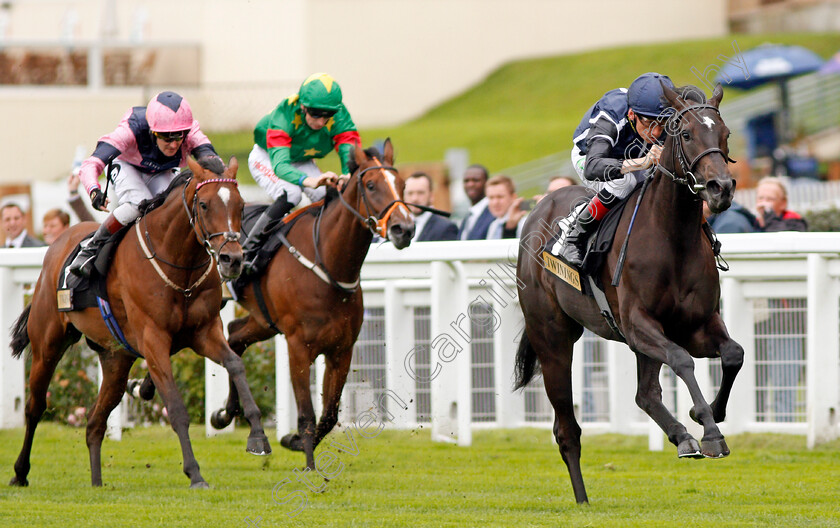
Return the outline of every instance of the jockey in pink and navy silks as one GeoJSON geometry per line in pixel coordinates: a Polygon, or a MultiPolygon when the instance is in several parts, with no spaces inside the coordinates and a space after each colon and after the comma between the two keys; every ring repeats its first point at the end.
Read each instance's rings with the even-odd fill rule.
{"type": "Polygon", "coordinates": [[[72,274],[88,277],[97,251],[111,235],[138,218],[140,214],[139,206],[142,201],[150,199],[164,191],[186,163],[189,155],[199,158],[207,156],[218,156],[206,135],[202,133],[186,99],[173,92],[165,91],[154,96],[146,107],[135,107],[130,109],[113,132],[100,138],[92,155],[81,164],[80,179],[90,197],[93,208],[105,211],[107,200],[97,181],[104,168],[110,163],[112,180],[119,204],[104,221],[90,241],[76,257],[70,267],[72,274]]]}

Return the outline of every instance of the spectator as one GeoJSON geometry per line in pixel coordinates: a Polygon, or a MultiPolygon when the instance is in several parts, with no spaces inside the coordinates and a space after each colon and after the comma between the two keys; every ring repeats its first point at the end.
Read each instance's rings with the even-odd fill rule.
{"type": "Polygon", "coordinates": [[[50,245],[65,231],[69,228],[70,222],[70,217],[68,213],[60,209],[55,208],[48,211],[43,217],[43,237],[46,244],[50,245]]]}
{"type": "Polygon", "coordinates": [[[579,181],[570,176],[553,176],[549,181],[545,194],[535,195],[534,198],[537,203],[541,201],[544,197],[561,188],[575,185],[579,185],[579,181]]]}
{"type": "Polygon", "coordinates": [[[782,180],[777,177],[764,177],[759,182],[756,189],[757,222],[760,231],[767,232],[792,231],[807,231],[807,223],[799,214],[787,209],[787,190],[782,180]]]}
{"type": "Polygon", "coordinates": [[[755,216],[746,208],[734,201],[728,209],[717,214],[712,214],[705,200],[703,203],[703,214],[709,224],[716,233],[748,233],[755,232],[758,224],[755,216]]]}
{"type": "MultiPolygon", "coordinates": [[[[804,339],[796,334],[802,334],[805,320],[795,308],[798,300],[785,298],[770,298],[768,302],[768,318],[763,321],[757,321],[755,330],[756,334],[766,336],[756,342],[757,386],[764,388],[764,393],[768,398],[759,402],[759,410],[772,415],[772,421],[791,422],[796,420],[798,392],[801,385],[804,339]]],[[[757,223],[761,232],[807,231],[807,223],[800,215],[787,209],[787,189],[779,177],[765,177],[760,180],[756,189],[757,223]]]]}
{"type": "MultiPolygon", "coordinates": [[[[410,205],[409,207],[414,218],[416,228],[414,241],[433,241],[458,240],[458,229],[456,225],[442,217],[410,205]]],[[[432,179],[424,172],[415,172],[405,181],[404,198],[407,203],[425,206],[431,206],[432,194],[432,179]]]]}
{"type": "Polygon", "coordinates": [[[1,211],[3,228],[6,234],[5,243],[5,248],[40,247],[46,245],[36,238],[29,236],[25,227],[26,222],[24,213],[18,204],[10,202],[2,206],[1,211]]]}
{"type": "Polygon", "coordinates": [[[487,239],[518,238],[521,234],[527,211],[522,209],[523,199],[516,194],[514,183],[509,177],[502,175],[497,175],[486,182],[486,193],[488,201],[488,208],[495,218],[488,228],[487,239]]]}
{"type": "Polygon", "coordinates": [[[78,171],[72,171],[67,181],[69,195],[67,200],[69,205],[80,221],[94,221],[96,220],[85,205],[78,191],[80,180],[78,171]]]}
{"type": "Polygon", "coordinates": [[[480,240],[487,238],[487,231],[494,218],[487,206],[488,202],[485,193],[485,188],[488,178],[488,170],[482,165],[474,164],[466,169],[463,180],[463,188],[472,205],[461,224],[459,231],[459,240],[480,240]]]}

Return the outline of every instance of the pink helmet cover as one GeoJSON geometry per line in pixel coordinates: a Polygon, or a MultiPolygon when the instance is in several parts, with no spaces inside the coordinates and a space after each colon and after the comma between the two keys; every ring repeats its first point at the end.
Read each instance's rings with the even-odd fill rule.
{"type": "Polygon", "coordinates": [[[153,96],[146,108],[146,119],[149,125],[150,130],[157,132],[177,132],[191,129],[193,122],[192,112],[189,104],[186,99],[175,93],[170,91],[165,91],[153,96]]]}

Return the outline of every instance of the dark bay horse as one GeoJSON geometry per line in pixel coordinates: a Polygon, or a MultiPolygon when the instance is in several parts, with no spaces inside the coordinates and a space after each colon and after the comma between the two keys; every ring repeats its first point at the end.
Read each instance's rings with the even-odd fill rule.
{"type": "MultiPolygon", "coordinates": [[[[115,251],[107,279],[107,292],[113,313],[127,343],[146,359],[152,377],[159,388],[173,428],[180,439],[184,470],[193,487],[206,487],[188,437],[189,415],[173,379],[170,355],[186,347],[226,367],[239,390],[251,428],[246,450],[260,455],[271,451],[261,424],[260,414],[246,382],[242,360],[228,347],[219,313],[221,305],[221,277],[236,278],[242,269],[242,249],[238,239],[243,205],[235,178],[238,166],[234,158],[226,170],[220,159],[209,160],[201,165],[190,159],[190,169],[174,180],[167,193],[151,201],[158,205],[131,227],[115,251]]],[[[92,486],[101,486],[101,446],[108,416],[124,394],[129,371],[137,356],[132,355],[111,335],[97,307],[69,312],[58,312],[56,293],[61,268],[76,245],[98,226],[90,221],[70,228],[48,249],[31,303],[26,307],[13,328],[12,354],[19,357],[30,343],[32,362],[29,380],[30,395],[25,409],[26,427],[23,447],[15,465],[15,475],[10,484],[25,486],[30,468],[30,455],[36,427],[46,407],[48,386],[57,364],[68,347],[84,335],[90,346],[98,352],[104,377],[96,402],[88,416],[86,439],[89,450],[92,486]]]]}
{"type": "MultiPolygon", "coordinates": [[[[716,422],[723,421],[730,390],[743,361],[743,348],[730,338],[719,312],[719,277],[710,242],[701,230],[703,199],[714,213],[730,207],[735,184],[728,168],[728,130],[718,113],[723,91],[719,84],[708,102],[697,87],[685,87],[677,92],[665,87],[665,96],[675,111],[666,128],[668,132],[658,166],[637,213],[618,288],[610,286],[639,190],[632,196],[619,224],[616,237],[601,274],[607,298],[619,330],[637,358],[637,403],[660,427],[677,448],[679,457],[724,457],[730,453],[716,422]],[[688,388],[693,402],[691,415],[705,430],[700,445],[662,404],[659,374],[662,363],[669,365],[688,388]],[[704,399],[694,375],[694,357],[721,357],[723,375],[720,390],[711,407],[704,399]]],[[[609,327],[595,301],[558,279],[543,266],[539,246],[551,239],[556,221],[568,215],[571,206],[585,194],[581,187],[561,189],[540,202],[524,226],[517,267],[525,329],[516,358],[517,388],[524,387],[533,377],[539,360],[549,400],[555,411],[554,434],[571,479],[577,503],[588,502],[580,467],[580,428],[575,418],[572,397],[572,358],[574,342],[581,337],[584,326],[603,338],[620,341],[624,339],[609,327]]]]}
{"type": "MultiPolygon", "coordinates": [[[[353,173],[340,193],[325,205],[319,214],[315,214],[320,206],[316,203],[293,214],[299,215],[287,236],[288,241],[306,261],[299,261],[285,248],[280,248],[261,277],[247,286],[238,301],[250,314],[232,322],[228,326],[230,347],[240,356],[250,344],[268,339],[281,332],[286,336],[292,384],[298,411],[298,433],[288,434],[281,439],[281,445],[295,451],[304,451],[309,469],[315,469],[313,450],[337,423],[339,402],[352,359],[353,348],[363,321],[363,298],[359,283],[360,270],[375,233],[389,240],[399,249],[409,246],[414,233],[414,222],[402,198],[404,183],[393,166],[393,145],[386,139],[382,161],[374,152],[356,146],[353,173]],[[326,363],[323,381],[322,414],[317,426],[310,391],[310,366],[323,353],[326,363]],[[264,316],[254,291],[255,283],[260,287],[270,321],[264,316]],[[310,271],[311,263],[320,263],[317,268],[310,271]]],[[[226,427],[240,413],[238,387],[232,382],[226,406],[211,415],[211,424],[218,429],[226,427]]],[[[139,395],[149,400],[154,388],[147,375],[139,395]]]]}

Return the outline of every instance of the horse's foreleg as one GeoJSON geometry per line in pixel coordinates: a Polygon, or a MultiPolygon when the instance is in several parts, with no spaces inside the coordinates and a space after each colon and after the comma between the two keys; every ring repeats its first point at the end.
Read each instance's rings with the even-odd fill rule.
{"type": "Polygon", "coordinates": [[[310,388],[310,364],[308,347],[291,339],[289,339],[289,360],[292,386],[297,406],[298,416],[298,432],[286,435],[281,440],[281,444],[288,449],[305,452],[307,467],[315,471],[314,454],[315,420],[315,415],[311,399],[310,388]]]}
{"type": "Polygon", "coordinates": [[[721,356],[722,378],[719,391],[711,406],[715,422],[722,422],[725,418],[728,401],[734,381],[743,364],[744,354],[743,348],[730,337],[723,321],[719,314],[715,314],[706,327],[693,336],[692,343],[690,349],[697,357],[712,357],[721,356]]]}
{"type": "Polygon", "coordinates": [[[265,455],[270,453],[271,449],[261,423],[261,414],[252,395],[246,378],[244,365],[241,358],[229,347],[222,331],[221,321],[210,326],[209,331],[198,334],[193,346],[194,350],[201,355],[217,363],[222,364],[229,374],[231,385],[241,397],[244,408],[244,414],[250,425],[251,429],[247,443],[246,451],[258,455],[265,455]]]}
{"type": "Polygon", "coordinates": [[[323,438],[334,428],[338,420],[340,398],[347,378],[352,358],[352,348],[335,352],[326,358],[326,365],[323,382],[323,411],[315,432],[314,446],[318,445],[323,438]]]}
{"type": "Polygon", "coordinates": [[[107,426],[107,419],[112,411],[119,403],[125,391],[126,382],[130,369],[134,362],[134,358],[122,353],[105,352],[100,354],[103,376],[103,381],[95,404],[89,415],[86,433],[86,440],[89,452],[92,486],[102,486],[101,469],[101,446],[107,426]]]}
{"type": "Polygon", "coordinates": [[[715,422],[711,408],[704,398],[694,374],[694,361],[689,352],[666,337],[660,324],[640,312],[635,317],[631,317],[626,325],[628,343],[635,352],[644,354],[658,361],[668,364],[679,378],[686,384],[693,402],[693,410],[698,422],[704,426],[704,435],[701,441],[701,452],[705,457],[718,458],[729,455],[729,450],[720,431],[715,422]]]}
{"type": "MultiPolygon", "coordinates": [[[[201,475],[199,466],[192,449],[189,437],[189,415],[175,383],[169,355],[170,344],[151,346],[144,343],[141,349],[147,352],[146,359],[152,379],[159,392],[166,407],[171,425],[178,436],[182,451],[184,473],[190,478],[192,488],[205,488],[209,487],[201,475]]],[[[154,330],[155,335],[160,335],[160,331],[154,330]]]]}
{"type": "Polygon", "coordinates": [[[670,442],[677,446],[679,457],[685,457],[702,458],[699,444],[687,431],[684,425],[679,422],[662,403],[662,391],[659,378],[662,363],[641,353],[636,353],[637,359],[637,384],[636,404],[653,419],[666,434],[670,442]]]}

